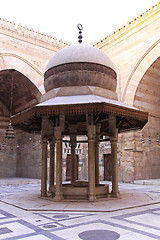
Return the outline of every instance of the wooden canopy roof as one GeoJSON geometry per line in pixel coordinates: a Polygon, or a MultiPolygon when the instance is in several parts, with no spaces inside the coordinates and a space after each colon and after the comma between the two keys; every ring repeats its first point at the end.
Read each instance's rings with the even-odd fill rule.
{"type": "Polygon", "coordinates": [[[65,115],[65,130],[64,134],[68,135],[69,131],[68,125],[73,124],[77,124],[78,127],[77,134],[81,135],[86,134],[86,115],[89,116],[89,122],[91,114],[93,119],[94,124],[101,123],[101,135],[105,135],[109,132],[108,127],[108,118],[109,114],[115,115],[117,120],[117,127],[119,132],[129,130],[137,129],[141,129],[147,123],[148,119],[148,113],[118,101],[94,95],[80,95],[76,96],[67,96],[55,97],[32,107],[22,112],[12,116],[12,126],[22,129],[26,131],[41,131],[41,116],[48,116],[53,125],[54,126],[59,115],[65,115]]]}

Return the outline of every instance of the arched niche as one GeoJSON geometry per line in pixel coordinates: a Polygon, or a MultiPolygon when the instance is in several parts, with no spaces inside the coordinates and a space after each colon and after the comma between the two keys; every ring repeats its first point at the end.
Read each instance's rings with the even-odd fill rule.
{"type": "Polygon", "coordinates": [[[0,53],[0,70],[5,70],[14,69],[22,74],[32,82],[37,88],[41,94],[44,94],[45,92],[43,83],[44,83],[42,71],[37,68],[34,64],[27,60],[16,54],[10,53],[0,53]]]}
{"type": "Polygon", "coordinates": [[[160,40],[159,40],[151,46],[143,55],[139,60],[131,72],[124,90],[122,97],[122,101],[131,105],[135,104],[134,103],[134,100],[137,89],[142,78],[153,63],[159,58],[160,54],[160,40]]]}
{"type": "Polygon", "coordinates": [[[6,113],[5,116],[11,114],[12,115],[22,111],[40,102],[41,95],[42,95],[38,88],[36,86],[32,81],[20,72],[14,69],[6,69],[0,71],[0,102],[6,107],[8,111],[8,114],[6,113]],[[12,104],[11,102],[12,99],[12,104]]]}
{"type": "Polygon", "coordinates": [[[136,149],[135,153],[134,160],[135,179],[160,178],[160,145],[159,141],[160,135],[160,90],[160,57],[158,57],[149,67],[141,79],[137,87],[133,101],[133,106],[148,112],[148,122],[139,134],[139,136],[137,132],[137,138],[135,142],[136,149]]]}

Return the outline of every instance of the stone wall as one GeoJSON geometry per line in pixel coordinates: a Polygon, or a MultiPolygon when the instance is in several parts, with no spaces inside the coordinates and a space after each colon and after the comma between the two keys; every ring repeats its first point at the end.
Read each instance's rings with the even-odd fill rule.
{"type": "Polygon", "coordinates": [[[145,179],[159,178],[160,176],[160,160],[159,162],[160,156],[160,150],[159,135],[157,130],[155,127],[155,131],[150,132],[151,126],[146,126],[143,131],[136,131],[128,133],[124,133],[119,135],[118,154],[118,158],[120,159],[119,174],[119,180],[123,182],[134,182],[134,180],[145,179]]]}
{"type": "Polygon", "coordinates": [[[4,138],[5,134],[5,129],[0,129],[0,177],[15,177],[16,175],[16,140],[7,140],[4,138]]]}
{"type": "Polygon", "coordinates": [[[23,132],[18,132],[17,135],[17,142],[16,161],[16,175],[17,177],[36,178],[41,178],[41,160],[42,156],[41,149],[41,138],[40,134],[31,134],[23,132]]]}
{"type": "Polygon", "coordinates": [[[1,129],[0,132],[0,178],[7,177],[17,177],[36,178],[40,178],[41,176],[41,138],[39,134],[31,134],[22,132],[17,134],[15,133],[16,136],[15,139],[5,139],[5,129],[1,129]]]}

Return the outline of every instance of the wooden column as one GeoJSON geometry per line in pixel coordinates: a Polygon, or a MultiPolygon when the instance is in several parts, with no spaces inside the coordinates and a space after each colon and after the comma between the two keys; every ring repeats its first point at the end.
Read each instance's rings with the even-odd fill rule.
{"type": "Polygon", "coordinates": [[[111,143],[111,148],[112,164],[112,196],[114,197],[118,197],[119,193],[118,186],[118,172],[117,157],[117,140],[116,138],[112,138],[110,139],[111,143]]]}
{"type": "Polygon", "coordinates": [[[50,179],[49,184],[49,188],[50,190],[53,185],[54,187],[54,169],[55,155],[55,142],[53,139],[49,141],[50,145],[50,179]]]}
{"type": "Polygon", "coordinates": [[[88,128],[88,162],[89,178],[89,191],[88,195],[89,201],[94,201],[96,199],[95,192],[95,146],[96,130],[96,126],[94,125],[89,125],[88,128]]]}
{"type": "Polygon", "coordinates": [[[42,128],[41,134],[42,142],[42,160],[41,177],[41,196],[43,197],[47,196],[47,138],[46,140],[45,135],[47,135],[48,127],[48,117],[44,116],[43,115],[41,124],[42,128]]]}
{"type": "Polygon", "coordinates": [[[42,164],[41,179],[41,197],[46,197],[47,195],[47,141],[46,139],[42,139],[42,164]]]}
{"type": "Polygon", "coordinates": [[[70,136],[71,148],[71,183],[73,186],[76,181],[76,160],[75,156],[76,142],[76,135],[72,135],[70,136]]]}
{"type": "MultiPolygon", "coordinates": [[[[95,183],[98,185],[100,183],[99,176],[99,140],[98,142],[99,138],[99,135],[96,135],[95,144],[95,183]]],[[[102,125],[98,124],[96,126],[96,132],[99,133],[100,131],[101,126],[102,125]]]]}
{"type": "Polygon", "coordinates": [[[117,156],[117,149],[118,133],[118,129],[116,127],[116,117],[112,115],[110,115],[109,118],[109,127],[110,131],[113,135],[114,136],[110,137],[111,146],[111,150],[112,166],[112,192],[111,192],[113,197],[117,197],[119,196],[118,181],[118,173],[117,156]]]}
{"type": "Polygon", "coordinates": [[[56,185],[55,200],[59,201],[63,199],[63,195],[62,180],[62,128],[60,127],[55,127],[54,129],[54,133],[56,145],[56,185]]]}
{"type": "Polygon", "coordinates": [[[95,144],[95,183],[98,185],[100,181],[99,180],[99,144],[98,139],[96,139],[95,144]]]}

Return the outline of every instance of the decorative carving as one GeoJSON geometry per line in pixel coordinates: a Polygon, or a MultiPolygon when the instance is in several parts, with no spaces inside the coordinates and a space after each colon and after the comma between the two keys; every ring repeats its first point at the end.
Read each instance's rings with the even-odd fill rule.
{"type": "MultiPolygon", "coordinates": [[[[66,43],[68,42],[64,42],[61,40],[60,39],[58,43],[57,40],[57,39],[50,36],[46,36],[45,33],[41,33],[38,31],[34,31],[32,27],[30,30],[27,26],[23,27],[19,22],[19,24],[15,24],[14,21],[9,22],[7,19],[1,19],[0,17],[0,28],[3,29],[7,30],[12,31],[13,34],[23,35],[21,36],[26,37],[27,37],[26,39],[28,42],[29,38],[32,39],[39,40],[49,44],[53,44],[55,46],[59,48],[61,48],[69,44],[66,43]]],[[[13,36],[15,35],[11,35],[13,36]]]]}
{"type": "Polygon", "coordinates": [[[62,46],[63,46],[63,42],[61,38],[59,41],[59,45],[62,46]]]}
{"type": "Polygon", "coordinates": [[[53,39],[50,34],[48,37],[47,35],[47,41],[51,43],[53,42],[53,39]]]}
{"type": "Polygon", "coordinates": [[[46,37],[45,33],[42,33],[41,35],[41,39],[44,41],[46,41],[46,37]]]}
{"type": "Polygon", "coordinates": [[[113,31],[111,35],[107,35],[109,36],[103,38],[103,40],[99,40],[99,42],[97,42],[92,46],[96,46],[98,47],[114,38],[122,32],[123,32],[127,29],[131,28],[134,25],[138,23],[142,20],[150,16],[150,14],[154,13],[154,12],[159,10],[160,8],[160,1],[156,1],[158,2],[154,5],[151,5],[149,9],[144,11],[144,13],[138,15],[138,17],[134,18],[130,21],[128,21],[126,25],[124,25],[120,28],[117,29],[117,31],[113,31]]]}
{"type": "Polygon", "coordinates": [[[3,18],[2,27],[8,29],[8,21],[6,18],[4,20],[3,18]]]}
{"type": "Polygon", "coordinates": [[[22,33],[23,32],[22,25],[20,23],[17,25],[17,29],[19,33],[22,33]]]}
{"type": "Polygon", "coordinates": [[[23,33],[26,35],[28,35],[29,31],[28,33],[28,27],[26,25],[23,29],[23,33]]]}
{"type": "Polygon", "coordinates": [[[14,21],[12,21],[11,23],[10,21],[9,29],[15,31],[16,30],[14,21]]]}

